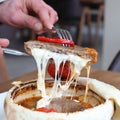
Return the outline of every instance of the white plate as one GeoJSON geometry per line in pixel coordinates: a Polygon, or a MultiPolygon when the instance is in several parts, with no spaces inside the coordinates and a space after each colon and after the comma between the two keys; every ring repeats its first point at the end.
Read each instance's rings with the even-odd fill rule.
{"type": "Polygon", "coordinates": [[[2,117],[2,120],[7,120],[5,119],[4,106],[4,100],[6,96],[7,92],[3,92],[5,93],[0,93],[0,120],[2,117]]]}

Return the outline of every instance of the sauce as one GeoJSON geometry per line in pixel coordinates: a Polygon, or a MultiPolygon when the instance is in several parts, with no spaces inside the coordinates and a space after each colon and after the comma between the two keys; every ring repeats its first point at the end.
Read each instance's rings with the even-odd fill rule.
{"type": "Polygon", "coordinates": [[[39,99],[41,99],[41,97],[30,97],[32,98],[28,98],[23,100],[17,103],[20,105],[26,108],[30,109],[34,111],[47,112],[55,112],[64,113],[68,112],[67,113],[79,111],[82,111],[86,109],[92,108],[93,106],[89,103],[84,102],[80,101],[79,97],[73,97],[71,101],[71,97],[67,97],[57,98],[53,99],[48,106],[44,107],[43,107],[36,109],[36,105],[39,99]]]}

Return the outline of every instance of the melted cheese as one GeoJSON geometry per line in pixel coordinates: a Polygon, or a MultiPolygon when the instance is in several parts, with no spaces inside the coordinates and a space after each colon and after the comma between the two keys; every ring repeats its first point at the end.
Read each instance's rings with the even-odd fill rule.
{"type": "Polygon", "coordinates": [[[77,78],[80,74],[81,70],[85,67],[90,60],[88,59],[84,59],[78,56],[71,54],[69,54],[65,55],[67,54],[57,53],[53,52],[46,49],[32,48],[34,49],[31,49],[32,54],[35,59],[35,60],[37,64],[38,72],[38,77],[37,86],[38,90],[40,90],[42,94],[42,99],[38,101],[37,105],[37,109],[38,108],[48,105],[46,104],[49,104],[50,100],[54,98],[55,97],[60,97],[62,94],[62,92],[58,93],[58,87],[60,87],[63,92],[67,90],[72,82],[73,79],[77,78]],[[56,69],[55,74],[55,79],[54,84],[52,89],[51,94],[50,96],[47,96],[45,90],[45,76],[47,65],[49,61],[52,58],[55,64],[56,69]],[[67,80],[65,85],[61,85],[60,82],[61,84],[61,78],[59,77],[57,77],[57,71],[59,71],[60,64],[63,62],[64,64],[66,61],[70,61],[74,66],[74,68],[72,65],[72,73],[71,77],[69,81],[68,82],[67,80]]]}
{"type": "Polygon", "coordinates": [[[91,66],[90,65],[86,67],[87,71],[87,76],[88,80],[86,84],[86,86],[84,98],[84,102],[87,102],[87,98],[89,87],[89,78],[91,66]]]}

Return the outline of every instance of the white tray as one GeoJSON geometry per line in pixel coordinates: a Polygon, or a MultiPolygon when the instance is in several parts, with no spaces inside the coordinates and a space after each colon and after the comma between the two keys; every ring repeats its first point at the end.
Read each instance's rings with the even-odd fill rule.
{"type": "Polygon", "coordinates": [[[4,106],[4,100],[7,93],[8,92],[3,92],[5,93],[0,93],[0,119],[5,120],[7,119],[5,119],[4,106]]]}

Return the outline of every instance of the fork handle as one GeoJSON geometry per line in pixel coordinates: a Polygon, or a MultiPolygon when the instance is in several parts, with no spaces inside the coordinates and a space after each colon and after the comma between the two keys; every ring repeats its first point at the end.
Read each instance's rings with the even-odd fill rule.
{"type": "Polygon", "coordinates": [[[15,55],[19,56],[23,55],[28,56],[27,54],[20,51],[8,48],[2,48],[3,52],[7,54],[15,55]]]}

